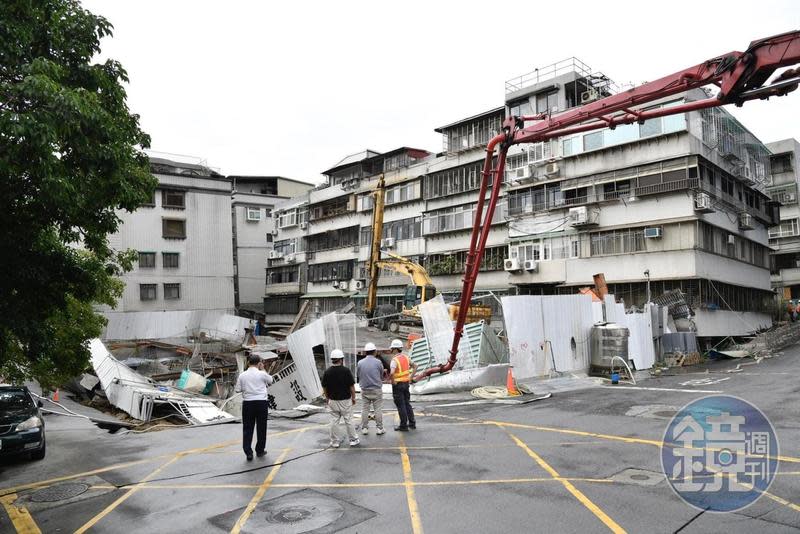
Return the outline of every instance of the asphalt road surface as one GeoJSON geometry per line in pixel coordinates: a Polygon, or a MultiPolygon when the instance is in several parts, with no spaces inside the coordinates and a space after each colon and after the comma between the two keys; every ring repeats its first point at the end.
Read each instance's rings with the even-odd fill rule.
{"type": "Polygon", "coordinates": [[[361,446],[326,449],[329,439],[324,414],[300,420],[270,420],[267,457],[246,462],[239,443],[241,430],[239,424],[112,436],[81,419],[48,416],[48,456],[42,462],[8,461],[0,464],[0,532],[218,532],[323,533],[608,532],[792,532],[800,530],[800,383],[800,348],[794,347],[756,365],[750,360],[730,361],[689,368],[688,373],[640,381],[635,388],[627,385],[597,387],[554,394],[552,398],[523,406],[481,405],[436,407],[437,402],[417,402],[418,429],[411,432],[361,436],[361,446]],[[678,408],[711,392],[734,395],[756,404],[772,422],[781,444],[779,472],[770,488],[753,505],[734,513],[710,513],[691,508],[674,493],[661,471],[660,448],[667,423],[678,408]],[[743,363],[739,372],[726,372],[743,363]]]}

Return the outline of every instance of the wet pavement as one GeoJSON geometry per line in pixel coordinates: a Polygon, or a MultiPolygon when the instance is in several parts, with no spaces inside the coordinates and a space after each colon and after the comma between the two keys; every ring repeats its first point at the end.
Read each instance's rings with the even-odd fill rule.
{"type": "Polygon", "coordinates": [[[778,357],[728,373],[740,362],[730,361],[692,368],[688,373],[640,381],[637,386],[619,385],[558,392],[550,399],[526,405],[477,405],[436,407],[437,402],[417,402],[418,430],[409,432],[361,436],[361,446],[328,449],[328,431],[324,414],[297,420],[270,420],[267,457],[246,462],[239,444],[241,427],[237,424],[114,436],[81,419],[47,416],[48,456],[41,462],[5,461],[0,466],[0,532],[257,532],[286,533],[567,531],[572,532],[787,532],[800,530],[800,384],[797,379],[800,351],[796,346],[778,357]],[[661,472],[660,448],[666,424],[678,408],[711,392],[735,395],[754,403],[770,418],[781,443],[780,471],[770,489],[754,504],[739,512],[723,514],[698,511],[677,498],[661,472]]]}

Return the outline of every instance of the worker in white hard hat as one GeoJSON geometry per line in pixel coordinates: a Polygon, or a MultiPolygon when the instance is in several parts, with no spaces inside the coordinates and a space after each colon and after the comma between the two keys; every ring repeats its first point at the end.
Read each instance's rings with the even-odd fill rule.
{"type": "Polygon", "coordinates": [[[330,447],[337,448],[341,445],[338,436],[338,429],[341,423],[344,423],[350,446],[359,446],[359,440],[352,421],[352,409],[356,402],[353,374],[349,369],[343,365],[344,353],[338,349],[334,349],[331,353],[330,357],[332,365],[324,372],[321,383],[323,388],[323,394],[326,400],[331,414],[330,433],[330,447]]]}
{"type": "Polygon", "coordinates": [[[369,341],[364,347],[366,357],[359,361],[357,368],[358,381],[361,389],[362,402],[361,425],[361,431],[364,436],[368,434],[370,407],[374,412],[374,416],[377,429],[376,434],[381,436],[385,433],[382,414],[383,395],[382,387],[386,374],[383,362],[376,357],[376,345],[369,341]]]}
{"type": "Polygon", "coordinates": [[[416,429],[416,422],[412,407],[410,403],[410,384],[412,377],[416,374],[417,366],[408,356],[402,353],[403,347],[402,341],[398,339],[393,339],[390,346],[393,357],[390,366],[390,377],[392,385],[393,398],[399,414],[400,424],[393,429],[396,431],[407,431],[410,429],[416,429]]]}

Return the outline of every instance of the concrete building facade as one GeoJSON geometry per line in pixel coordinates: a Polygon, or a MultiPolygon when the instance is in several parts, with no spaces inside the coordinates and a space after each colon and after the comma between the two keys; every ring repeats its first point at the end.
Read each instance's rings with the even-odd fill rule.
{"type": "Polygon", "coordinates": [[[772,285],[783,300],[800,299],[800,206],[798,202],[798,185],[800,185],[800,175],[797,165],[800,154],[800,144],[794,139],[786,139],[766,144],[771,152],[771,182],[769,188],[772,199],[780,205],[780,222],[769,230],[770,244],[773,248],[772,255],[772,285]]]}
{"type": "Polygon", "coordinates": [[[117,233],[110,237],[111,246],[116,250],[138,250],[138,261],[132,271],[122,277],[125,287],[123,295],[113,313],[176,310],[213,310],[234,313],[234,282],[231,216],[231,184],[229,179],[203,165],[183,163],[151,157],[151,171],[158,180],[158,185],[151,202],[132,213],[123,212],[119,214],[122,222],[117,233]]]}
{"type": "MultiPolygon", "coordinates": [[[[744,334],[770,325],[773,299],[770,282],[768,229],[778,221],[775,205],[766,192],[770,169],[769,149],[725,110],[712,109],[655,119],[646,122],[571,136],[540,144],[512,147],[503,179],[501,195],[477,283],[476,296],[500,313],[495,297],[505,294],[571,294],[592,283],[592,275],[603,271],[611,290],[629,306],[638,306],[668,290],[680,289],[696,314],[698,334],[705,337],[744,334]]],[[[304,235],[291,234],[306,250],[307,285],[297,287],[297,300],[312,299],[316,313],[332,311],[364,297],[371,217],[370,192],[382,172],[389,187],[399,190],[399,203],[387,199],[383,238],[391,238],[388,249],[422,263],[448,301],[457,299],[460,290],[486,142],[499,131],[504,116],[562,111],[616,91],[612,81],[573,59],[506,82],[506,105],[435,129],[443,135],[443,152],[410,158],[406,147],[382,154],[370,150],[347,158],[324,173],[327,182],[307,195],[309,214],[304,235]]],[[[381,276],[379,301],[397,305],[408,280],[387,274],[381,276]]],[[[648,105],[669,106],[706,97],[702,92],[691,92],[648,105]]],[[[277,239],[283,240],[283,229],[279,227],[277,239]]]]}

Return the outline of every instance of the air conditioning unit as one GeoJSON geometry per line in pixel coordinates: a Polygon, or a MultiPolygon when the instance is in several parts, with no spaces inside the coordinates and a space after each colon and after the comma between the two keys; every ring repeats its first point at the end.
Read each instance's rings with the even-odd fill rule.
{"type": "Polygon", "coordinates": [[[661,227],[646,227],[644,230],[644,237],[653,239],[656,238],[661,238],[663,231],[661,227]]]}
{"type": "Polygon", "coordinates": [[[262,217],[261,216],[261,210],[259,209],[247,208],[246,213],[246,220],[249,221],[260,221],[262,217]]]}
{"type": "Polygon", "coordinates": [[[271,231],[271,233],[273,236],[277,236],[278,234],[278,228],[273,228],[271,231]]]}
{"type": "Polygon", "coordinates": [[[342,290],[348,290],[349,288],[349,282],[347,281],[340,281],[338,284],[338,288],[342,290]]]}
{"type": "Polygon", "coordinates": [[[504,270],[508,272],[517,272],[521,270],[519,260],[516,258],[509,258],[504,260],[504,270]]]}
{"type": "Polygon", "coordinates": [[[729,234],[727,240],[727,244],[730,245],[735,245],[736,243],[736,236],[732,234],[729,234]]]}
{"type": "Polygon", "coordinates": [[[525,260],[524,263],[524,268],[526,271],[533,272],[537,271],[538,267],[537,262],[534,260],[525,260]]]}
{"type": "Polygon", "coordinates": [[[296,259],[294,254],[287,254],[285,257],[285,261],[288,263],[294,263],[296,259]]]}
{"type": "Polygon", "coordinates": [[[706,212],[713,212],[714,210],[712,203],[712,200],[709,194],[703,192],[699,192],[695,194],[694,203],[694,207],[695,211],[706,212]]]}
{"type": "Polygon", "coordinates": [[[580,226],[596,224],[595,217],[589,211],[586,206],[580,206],[578,207],[570,208],[568,214],[568,218],[570,226],[580,226]]]}
{"type": "Polygon", "coordinates": [[[308,223],[306,222],[301,222],[299,225],[300,229],[304,230],[308,228],[308,223]]]}
{"type": "Polygon", "coordinates": [[[595,101],[599,99],[601,95],[597,90],[592,88],[588,90],[581,93],[581,105],[586,104],[595,101]]]}
{"type": "Polygon", "coordinates": [[[785,193],[783,196],[783,202],[781,203],[792,203],[796,202],[796,194],[794,193],[785,193]]]}
{"type": "Polygon", "coordinates": [[[283,253],[279,251],[271,250],[268,255],[269,259],[278,259],[283,258],[283,253]]]}
{"type": "Polygon", "coordinates": [[[355,288],[356,290],[360,290],[364,288],[364,282],[360,280],[359,280],[355,282],[355,288]]]}
{"type": "Polygon", "coordinates": [[[755,228],[755,223],[754,219],[752,215],[748,213],[739,213],[739,228],[743,230],[751,230],[755,228]]]}
{"type": "Polygon", "coordinates": [[[395,243],[395,239],[390,237],[381,240],[381,248],[384,248],[389,249],[394,247],[395,243]]]}
{"type": "Polygon", "coordinates": [[[559,176],[560,171],[559,163],[554,162],[550,162],[545,167],[544,174],[549,177],[559,176]]]}

